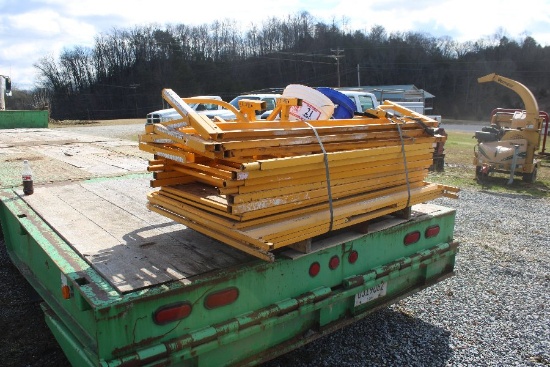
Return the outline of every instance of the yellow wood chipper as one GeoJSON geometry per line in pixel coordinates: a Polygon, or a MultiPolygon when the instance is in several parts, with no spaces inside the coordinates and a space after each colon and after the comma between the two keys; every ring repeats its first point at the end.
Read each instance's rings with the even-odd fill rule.
{"type": "Polygon", "coordinates": [[[537,152],[541,147],[541,140],[544,135],[544,141],[542,145],[544,148],[546,135],[541,133],[544,124],[547,132],[549,118],[546,112],[540,111],[535,97],[527,87],[516,81],[493,73],[477,79],[479,83],[495,82],[516,92],[521,98],[525,106],[525,110],[496,109],[493,113],[490,126],[483,127],[481,131],[475,131],[475,137],[478,141],[474,151],[474,164],[476,168],[476,178],[482,179],[492,172],[510,173],[508,184],[512,184],[514,175],[521,175],[524,181],[530,183],[535,182],[540,162],[537,158],[537,152]]]}

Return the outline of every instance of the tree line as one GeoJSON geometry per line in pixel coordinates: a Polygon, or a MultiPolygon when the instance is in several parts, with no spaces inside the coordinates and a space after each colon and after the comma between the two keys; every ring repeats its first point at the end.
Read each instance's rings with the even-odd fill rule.
{"type": "Polygon", "coordinates": [[[433,112],[448,118],[471,119],[488,119],[490,111],[496,107],[523,108],[522,103],[515,93],[495,84],[477,84],[477,78],[493,72],[522,82],[534,93],[542,110],[550,108],[549,83],[550,73],[546,67],[550,58],[550,48],[541,46],[533,38],[526,36],[520,40],[513,40],[502,34],[475,41],[458,42],[448,37],[437,38],[425,33],[411,32],[388,33],[382,26],[376,25],[369,30],[352,30],[318,21],[309,13],[303,12],[283,18],[270,18],[243,31],[234,20],[225,20],[197,26],[149,24],[128,29],[114,29],[108,33],[97,35],[92,48],[76,46],[65,50],[56,58],[49,56],[41,58],[35,65],[39,72],[38,87],[32,99],[48,106],[54,119],[76,119],[143,118],[147,113],[165,106],[161,97],[162,88],[170,88],[183,97],[197,95],[220,95],[226,101],[239,94],[284,87],[289,84],[302,84],[310,86],[344,86],[412,84],[435,95],[433,112]]]}

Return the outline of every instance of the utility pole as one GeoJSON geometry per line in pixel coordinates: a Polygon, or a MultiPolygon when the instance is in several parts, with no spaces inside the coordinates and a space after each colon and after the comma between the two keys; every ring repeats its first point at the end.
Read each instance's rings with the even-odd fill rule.
{"type": "Polygon", "coordinates": [[[139,117],[138,111],[137,98],[137,94],[136,89],[141,85],[139,84],[131,84],[130,83],[129,88],[133,89],[134,93],[135,110],[135,114],[136,118],[139,117]]]}
{"type": "Polygon", "coordinates": [[[357,79],[358,85],[356,86],[360,87],[361,86],[360,79],[360,66],[361,65],[357,64],[357,79]]]}
{"type": "Polygon", "coordinates": [[[340,53],[341,52],[345,51],[342,49],[336,48],[338,49],[331,49],[331,52],[336,52],[336,54],[330,56],[332,57],[336,60],[337,64],[337,71],[338,87],[342,86],[341,85],[340,80],[340,58],[345,56],[342,54],[341,56],[340,53]]]}

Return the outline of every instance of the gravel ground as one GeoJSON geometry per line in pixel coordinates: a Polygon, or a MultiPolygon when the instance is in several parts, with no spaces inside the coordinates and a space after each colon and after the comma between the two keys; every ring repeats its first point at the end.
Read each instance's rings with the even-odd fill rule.
{"type": "MultiPolygon", "coordinates": [[[[353,325],[267,363],[264,367],[287,366],[545,366],[550,366],[550,201],[527,196],[463,190],[458,200],[440,199],[434,201],[457,209],[456,239],[461,243],[456,265],[457,275],[396,304],[373,314],[353,325]]],[[[43,322],[38,297],[9,261],[4,246],[0,246],[0,285],[2,290],[0,298],[0,324],[10,332],[0,335],[0,359],[4,366],[69,366],[48,329],[43,322]]]]}
{"type": "Polygon", "coordinates": [[[48,367],[62,367],[70,365],[44,321],[44,315],[40,307],[41,299],[20,273],[10,260],[2,239],[0,243],[0,329],[0,365],[7,367],[41,366],[48,367]]]}
{"type": "Polygon", "coordinates": [[[461,244],[456,266],[457,275],[377,313],[352,326],[268,363],[266,367],[287,366],[293,361],[292,366],[537,366],[550,366],[550,200],[522,196],[463,190],[458,200],[439,199],[435,202],[458,209],[455,237],[461,244]]]}

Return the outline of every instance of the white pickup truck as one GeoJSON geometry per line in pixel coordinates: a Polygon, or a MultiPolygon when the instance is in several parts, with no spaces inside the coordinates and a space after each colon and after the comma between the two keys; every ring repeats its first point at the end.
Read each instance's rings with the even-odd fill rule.
{"type": "Polygon", "coordinates": [[[338,91],[347,96],[355,103],[356,107],[356,112],[360,112],[360,113],[364,112],[368,109],[372,109],[378,107],[379,103],[376,97],[373,93],[358,91],[346,90],[338,89],[338,91]]]}
{"type": "MultiPolygon", "coordinates": [[[[181,118],[180,114],[173,108],[169,108],[167,109],[163,109],[151,112],[152,113],[147,114],[147,123],[151,124],[154,123],[159,123],[179,119],[181,118]]],[[[227,111],[222,107],[213,103],[189,103],[190,107],[199,113],[204,114],[220,110],[227,111]]],[[[221,101],[223,99],[219,96],[195,96],[194,98],[212,99],[221,101]]]]}
{"type": "MultiPolygon", "coordinates": [[[[277,99],[281,96],[278,94],[247,94],[243,95],[239,95],[229,102],[232,105],[239,110],[239,106],[238,102],[243,99],[257,100],[266,101],[266,110],[258,111],[257,114],[257,119],[265,119],[275,107],[277,99]]],[[[215,103],[208,104],[202,103],[193,103],[189,102],[189,106],[200,114],[204,114],[211,119],[218,117],[224,120],[232,120],[236,118],[235,114],[231,111],[215,103]]],[[[157,123],[180,119],[181,117],[179,113],[173,108],[169,108],[167,109],[158,110],[147,114],[147,123],[157,123]]],[[[213,99],[222,101],[221,96],[197,96],[192,98],[196,98],[213,99]]]]}

